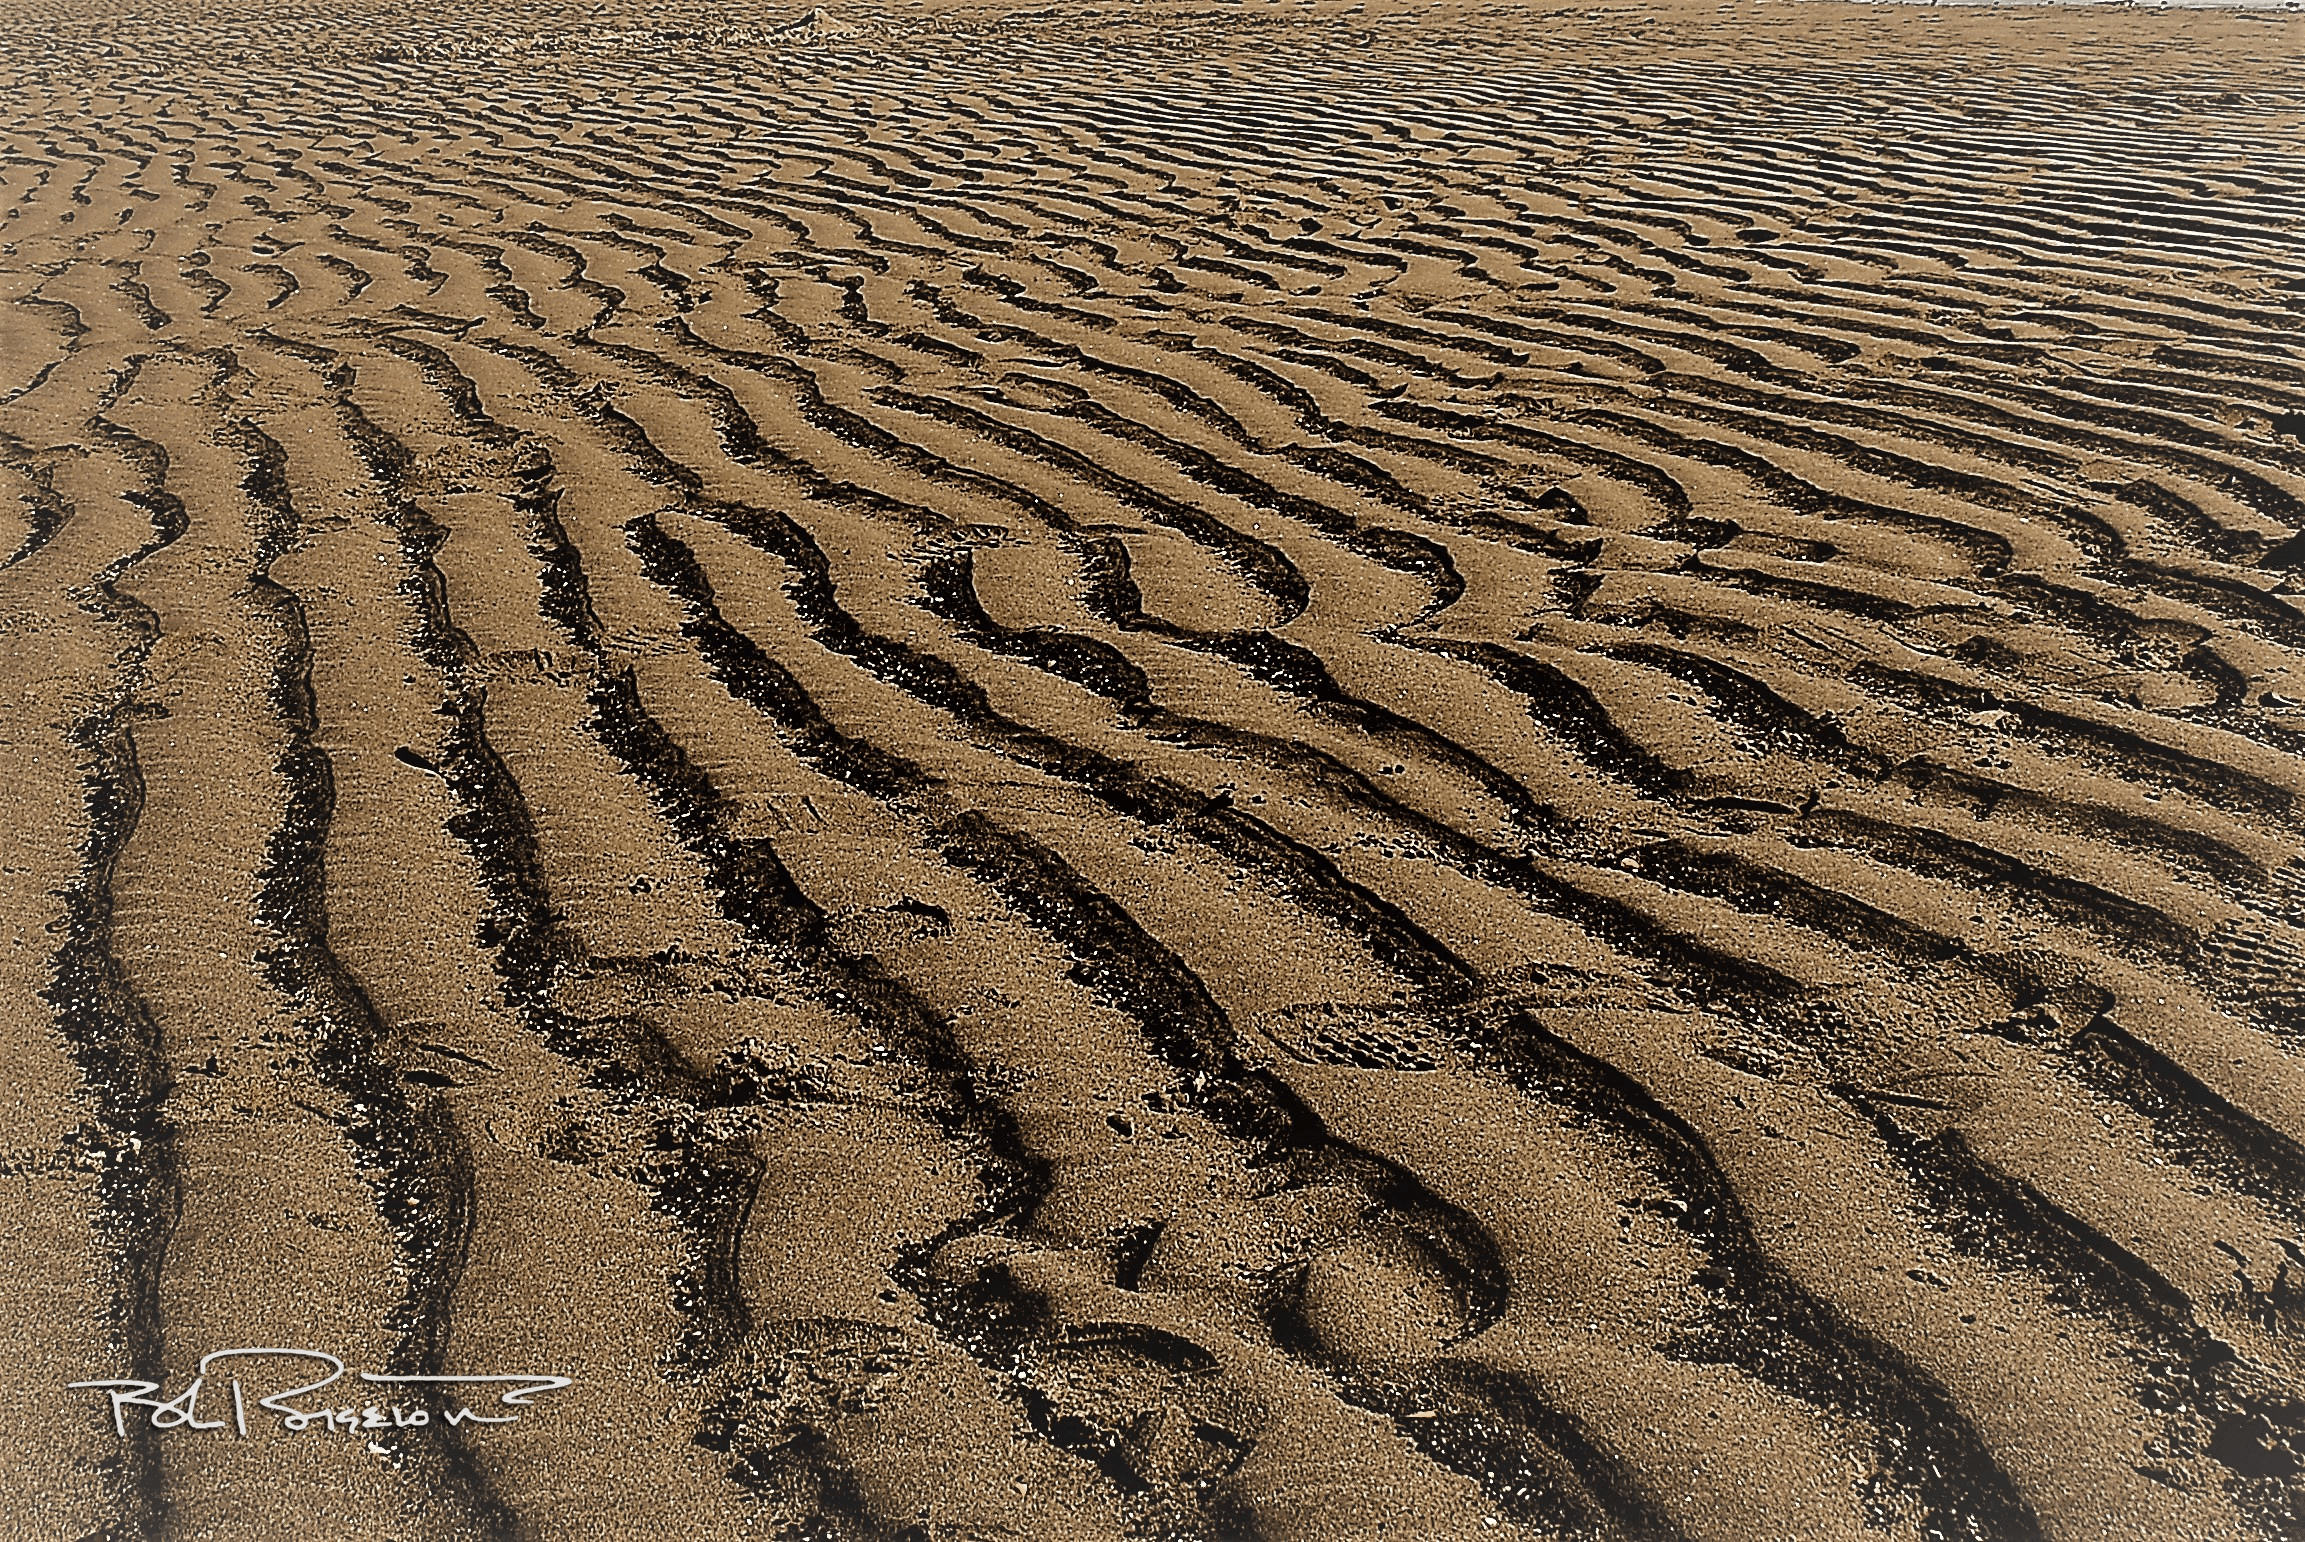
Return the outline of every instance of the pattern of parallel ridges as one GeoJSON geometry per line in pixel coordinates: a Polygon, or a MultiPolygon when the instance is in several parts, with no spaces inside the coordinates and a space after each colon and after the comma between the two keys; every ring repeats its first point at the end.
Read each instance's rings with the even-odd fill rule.
{"type": "MultiPolygon", "coordinates": [[[[508,999],[549,1050],[652,1133],[639,1184],[688,1239],[671,1292],[690,1322],[666,1364],[713,1389],[703,1432],[783,1520],[846,1535],[910,1521],[839,1391],[793,1390],[812,1356],[869,1378],[948,1356],[973,1365],[1121,1524],[1168,1535],[1274,1529],[1299,1494],[1253,1464],[1282,1387],[1325,1431],[1368,1409],[1453,1492],[1537,1533],[1658,1535],[1735,1526],[1666,1488],[1674,1447],[1599,1390],[1516,1361],[1499,1329],[1534,1282],[1497,1197],[1355,1108],[1363,1073],[1475,1110],[1508,1093],[1533,1139],[1584,1152],[1687,1261],[1681,1324],[1624,1363],[1723,1367],[1810,1432],[1859,1454],[1851,1516],[1939,1535],[2090,1534],[2089,1502],[2009,1463],[1993,1414],[1898,1300],[2045,1301],[2095,1347],[2037,1368],[2055,1380],[2127,1366],[2098,1435],[2135,1429],[2172,1523],[2294,1529],[2305,1418],[2291,1345],[2305,1168],[2289,1106],[2305,951],[2297,840],[2305,353],[2297,347],[2299,167],[2263,139],[2295,91],[2257,79],[2240,102],[2171,33],[2108,80],[2109,35],[1984,70],[1904,40],[1920,23],[1835,19],[1905,49],[1913,70],[1720,66],[1733,28],[1630,42],[1616,20],[1319,19],[868,18],[859,39],[568,21],[505,47],[389,21],[216,23],[245,63],[190,66],[152,31],[18,14],[8,50],[27,93],[104,69],[105,94],[49,97],[9,130],[10,295],[44,349],[0,404],[26,575],[78,514],[57,489],[74,368],[271,349],[312,362],[395,513],[418,649],[452,682],[441,741],[402,749],[454,789],[508,999]],[[587,755],[633,780],[728,934],[857,1032],[982,1192],[888,1268],[938,1347],[861,1318],[763,1321],[747,1293],[762,1110],[853,1095],[700,1030],[679,947],[630,960],[553,885],[555,830],[496,743],[468,605],[435,560],[476,488],[517,509],[542,615],[585,684],[587,755]],[[1159,1264],[1171,1217],[1081,1191],[1075,1151],[950,1008],[950,966],[912,942],[949,930],[1041,942],[1071,968],[1046,1011],[1116,1015],[1157,1086],[1113,1130],[1165,1117],[1202,1162],[1258,1175],[1208,1213],[1276,1228],[1222,1313],[1159,1264]],[[1851,1282],[1831,1245],[1762,1228],[1770,1166],[1731,1103],[1815,1096],[1874,1169],[1853,1209],[1917,1224],[1906,1284],[1851,1282]],[[784,814],[767,748],[883,809],[942,888],[856,920],[784,814]],[[1250,992],[1190,922],[1191,875],[1232,873],[1316,971],[1250,992]],[[1321,1316],[1341,1259],[1381,1262],[1449,1303],[1422,1346],[1364,1352],[1321,1316]],[[225,206],[261,233],[157,256],[140,209],[196,221],[225,206]],[[562,987],[653,970],[633,1009],[572,1012],[562,987]],[[1609,1028],[1696,1011],[1683,1066],[1609,1028]],[[1106,1255],[1102,1296],[1050,1272],[1083,1248],[1106,1255]],[[654,500],[619,513],[569,453],[654,500]],[[421,383],[397,429],[357,404],[421,383]],[[591,71],[668,52],[594,100],[591,71]],[[689,703],[714,682],[752,719],[689,703]]],[[[447,1341],[458,1207],[481,1204],[434,1099],[395,1092],[346,1136],[409,1256],[408,1364],[447,1341]]],[[[114,1186],[131,1343],[173,1173],[128,1001],[67,1031],[118,1135],[146,1131],[114,1186]]],[[[278,980],[324,1019],[362,1014],[325,950],[324,792],[292,810],[274,846],[278,980]]],[[[106,855],[134,818],[103,812],[54,998],[66,1019],[102,993],[106,855]]],[[[133,732],[106,719],[86,745],[97,804],[133,806],[133,732]]],[[[402,1060],[395,1025],[340,1026],[347,1088],[402,1060]]],[[[238,430],[259,504],[299,448],[238,430]]],[[[464,1526],[552,1505],[472,1478],[464,1526]]],[[[159,1479],[119,1496],[159,1525],[159,1479]]],[[[167,534],[165,465],[143,497],[167,534]]]]}

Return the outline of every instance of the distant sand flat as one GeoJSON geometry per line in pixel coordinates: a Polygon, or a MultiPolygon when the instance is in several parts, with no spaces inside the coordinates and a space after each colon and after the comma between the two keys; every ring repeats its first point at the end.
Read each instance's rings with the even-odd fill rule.
{"type": "Polygon", "coordinates": [[[2305,1523],[2305,18],[2261,12],[1810,4],[1615,5],[267,6],[0,6],[0,1098],[0,1539],[1676,1539],[2300,1539],[2305,1523]]]}

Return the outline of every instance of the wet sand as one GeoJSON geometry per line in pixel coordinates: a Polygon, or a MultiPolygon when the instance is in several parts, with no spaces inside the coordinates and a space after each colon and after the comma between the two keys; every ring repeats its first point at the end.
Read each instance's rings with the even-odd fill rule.
{"type": "Polygon", "coordinates": [[[991,8],[5,6],[0,12],[0,907],[7,1372],[0,1387],[0,1538],[2059,1539],[2305,1538],[2305,18],[2265,13],[1757,4],[1560,8],[1250,3],[991,8]]]}

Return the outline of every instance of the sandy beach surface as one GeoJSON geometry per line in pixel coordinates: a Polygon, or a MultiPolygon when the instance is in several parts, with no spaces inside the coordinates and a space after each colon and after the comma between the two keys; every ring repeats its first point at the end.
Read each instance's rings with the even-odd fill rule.
{"type": "Polygon", "coordinates": [[[1055,4],[1036,8],[0,2],[0,1539],[629,1538],[2166,1542],[2305,1537],[2305,18],[2280,12],[1896,5],[1055,4]]]}

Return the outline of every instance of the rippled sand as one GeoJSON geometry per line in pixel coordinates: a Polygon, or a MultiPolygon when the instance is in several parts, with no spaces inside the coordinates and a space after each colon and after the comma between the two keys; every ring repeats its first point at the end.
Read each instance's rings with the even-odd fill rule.
{"type": "Polygon", "coordinates": [[[1066,1538],[2281,1539],[2305,1527],[2305,19],[2277,15],[1834,6],[1088,5],[885,9],[47,6],[0,6],[1,1047],[5,1053],[0,1538],[1066,1538]],[[206,1354],[256,1346],[336,1356],[342,1428],[258,1409],[317,1361],[222,1361],[172,1419],[206,1354]],[[357,1374],[566,1376],[514,1411],[481,1383],[357,1383],[357,1374]],[[152,1387],[114,1422],[98,1380],[152,1387]]]}

